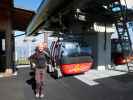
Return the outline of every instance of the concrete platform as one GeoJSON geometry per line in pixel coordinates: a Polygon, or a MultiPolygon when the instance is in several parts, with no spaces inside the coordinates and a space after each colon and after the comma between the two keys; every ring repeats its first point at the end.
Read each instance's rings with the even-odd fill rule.
{"type": "MultiPolygon", "coordinates": [[[[133,74],[131,71],[130,73],[117,71],[110,70],[108,71],[102,71],[93,70],[89,71],[84,74],[73,76],[69,76],[59,79],[58,80],[51,77],[50,75],[46,74],[45,91],[45,98],[42,100],[132,100],[133,98],[133,74]]],[[[30,68],[19,68],[17,76],[5,78],[0,78],[0,99],[3,100],[36,100],[33,89],[34,89],[35,82],[33,78],[33,74],[30,68]]]]}

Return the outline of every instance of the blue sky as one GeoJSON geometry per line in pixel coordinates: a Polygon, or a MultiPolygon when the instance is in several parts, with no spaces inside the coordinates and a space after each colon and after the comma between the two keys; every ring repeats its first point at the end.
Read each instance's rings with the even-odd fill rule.
{"type": "Polygon", "coordinates": [[[42,1],[43,0],[14,0],[14,5],[17,7],[23,8],[36,11],[36,10],[39,6],[42,1]]]}

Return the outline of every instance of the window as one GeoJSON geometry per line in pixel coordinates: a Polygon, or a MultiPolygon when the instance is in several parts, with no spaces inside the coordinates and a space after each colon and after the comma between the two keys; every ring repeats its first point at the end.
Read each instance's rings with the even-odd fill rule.
{"type": "Polygon", "coordinates": [[[80,42],[66,42],[62,45],[63,49],[63,53],[62,56],[74,57],[83,56],[90,56],[92,54],[92,50],[91,49],[88,45],[84,43],[85,44],[81,44],[84,42],[80,43],[82,42],[78,43],[80,42]]]}

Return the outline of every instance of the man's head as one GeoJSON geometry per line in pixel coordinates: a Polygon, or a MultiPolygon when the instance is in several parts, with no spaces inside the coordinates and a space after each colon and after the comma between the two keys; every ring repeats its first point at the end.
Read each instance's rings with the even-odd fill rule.
{"type": "Polygon", "coordinates": [[[43,51],[45,47],[44,48],[44,43],[40,43],[37,45],[37,49],[40,53],[41,52],[43,51]]]}
{"type": "Polygon", "coordinates": [[[45,43],[43,42],[42,42],[37,45],[37,49],[40,53],[41,52],[48,47],[46,41],[45,43]]]}

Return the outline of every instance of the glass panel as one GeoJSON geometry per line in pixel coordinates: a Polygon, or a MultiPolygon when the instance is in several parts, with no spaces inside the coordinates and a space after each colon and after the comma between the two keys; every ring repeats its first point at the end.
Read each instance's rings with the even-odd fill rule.
{"type": "Polygon", "coordinates": [[[91,49],[86,43],[82,42],[67,42],[63,43],[62,47],[64,48],[63,51],[62,56],[74,57],[83,56],[90,56],[92,54],[92,50],[91,49]]]}

